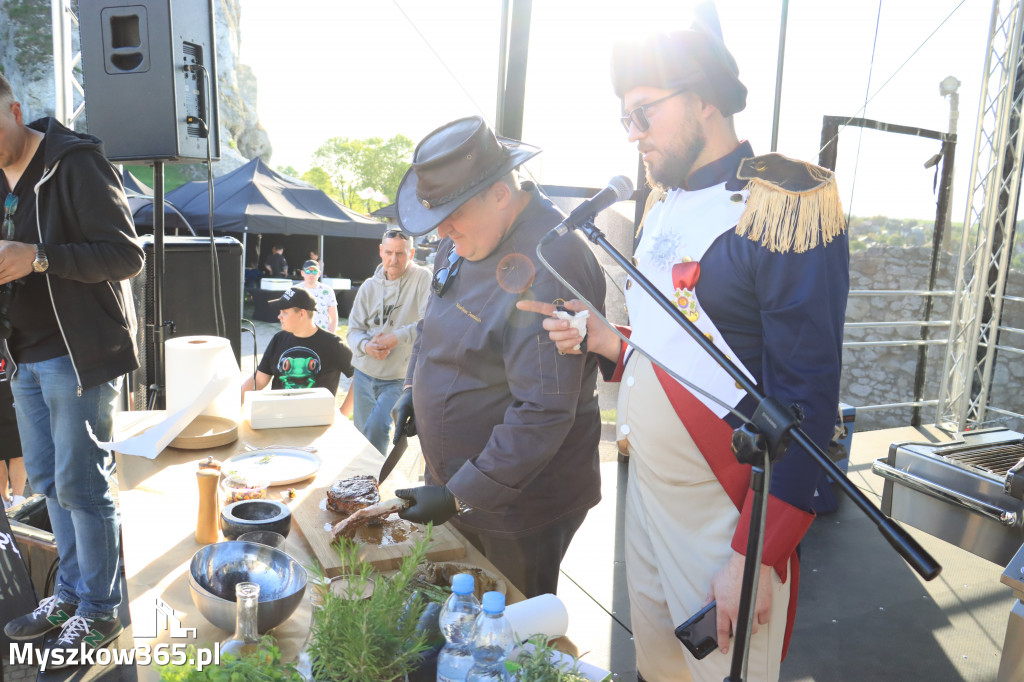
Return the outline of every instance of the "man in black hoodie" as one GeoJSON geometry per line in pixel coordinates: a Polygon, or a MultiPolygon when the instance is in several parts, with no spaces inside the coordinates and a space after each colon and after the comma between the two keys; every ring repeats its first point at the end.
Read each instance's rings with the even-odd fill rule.
{"type": "MultiPolygon", "coordinates": [[[[119,531],[109,484],[112,459],[90,439],[87,424],[99,440],[111,441],[113,416],[123,375],[137,368],[134,306],[128,280],[142,269],[144,258],[119,178],[101,153],[101,142],[94,137],[73,132],[53,119],[41,119],[26,126],[9,83],[0,75],[0,191],[5,198],[0,249],[0,287],[14,292],[6,315],[11,327],[1,327],[0,352],[10,363],[19,430],[32,490],[44,494],[59,553],[59,568],[54,594],[45,598],[33,612],[9,621],[4,631],[11,640],[31,640],[60,627],[60,633],[46,645],[52,652],[94,650],[115,638],[122,628],[115,612],[121,600],[118,565],[119,531]]],[[[67,666],[66,656],[52,656],[48,668],[67,666]]]]}

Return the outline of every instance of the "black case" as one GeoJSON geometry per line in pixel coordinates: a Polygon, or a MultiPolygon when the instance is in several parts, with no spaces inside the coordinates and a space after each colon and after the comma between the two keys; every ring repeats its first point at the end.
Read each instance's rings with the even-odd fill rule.
{"type": "Polygon", "coordinates": [[[717,619],[716,602],[712,601],[674,630],[675,635],[696,659],[700,660],[704,658],[718,647],[717,640],[717,619]]]}

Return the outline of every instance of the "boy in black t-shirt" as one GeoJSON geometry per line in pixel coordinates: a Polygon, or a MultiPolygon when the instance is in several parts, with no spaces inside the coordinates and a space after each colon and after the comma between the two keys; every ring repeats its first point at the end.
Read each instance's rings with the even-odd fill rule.
{"type": "Polygon", "coordinates": [[[351,363],[352,353],[339,337],[316,326],[312,320],[317,307],[315,300],[303,287],[291,287],[278,299],[268,302],[279,313],[278,317],[283,329],[270,340],[254,378],[248,378],[242,387],[242,394],[251,390],[261,390],[273,379],[271,389],[287,389],[323,387],[336,394],[341,372],[351,377],[353,373],[351,363]]]}

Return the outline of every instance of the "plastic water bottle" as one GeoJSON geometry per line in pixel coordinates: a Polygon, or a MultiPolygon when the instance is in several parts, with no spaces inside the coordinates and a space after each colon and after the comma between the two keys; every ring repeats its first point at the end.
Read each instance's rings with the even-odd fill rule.
{"type": "Polygon", "coordinates": [[[467,674],[473,663],[471,651],[471,634],[475,620],[481,609],[480,603],[474,593],[474,577],[470,574],[462,573],[454,576],[452,582],[452,594],[443,605],[439,617],[439,625],[446,642],[437,659],[437,682],[465,682],[467,674]]]}
{"type": "Polygon", "coordinates": [[[472,652],[474,663],[467,676],[467,682],[491,682],[508,680],[508,676],[504,663],[516,644],[513,628],[504,614],[505,598],[501,592],[486,592],[483,597],[482,611],[475,621],[472,634],[473,639],[472,652]]]}

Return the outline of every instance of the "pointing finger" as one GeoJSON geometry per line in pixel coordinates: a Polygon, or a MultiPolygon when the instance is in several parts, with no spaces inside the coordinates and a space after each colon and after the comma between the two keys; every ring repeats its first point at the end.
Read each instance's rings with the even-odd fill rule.
{"type": "Polygon", "coordinates": [[[520,310],[538,313],[544,315],[553,315],[556,310],[556,306],[554,304],[533,300],[521,300],[516,303],[516,307],[520,310]]]}

